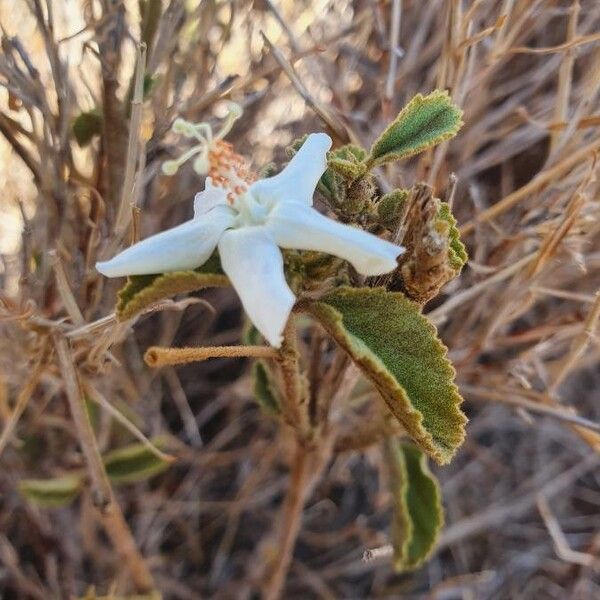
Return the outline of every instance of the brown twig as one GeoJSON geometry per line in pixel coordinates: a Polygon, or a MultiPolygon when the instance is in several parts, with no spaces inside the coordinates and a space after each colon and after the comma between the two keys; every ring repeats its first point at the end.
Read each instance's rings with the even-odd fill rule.
{"type": "Polygon", "coordinates": [[[158,368],[169,365],[177,365],[206,360],[212,358],[231,358],[238,357],[261,358],[269,358],[274,359],[279,357],[278,351],[272,347],[264,346],[225,346],[180,348],[162,347],[153,346],[148,349],[144,355],[144,359],[148,365],[154,368],[158,368]]]}
{"type": "Polygon", "coordinates": [[[317,464],[323,462],[322,457],[318,457],[315,450],[311,450],[297,442],[293,461],[290,472],[290,479],[281,512],[276,545],[274,549],[274,559],[270,566],[263,587],[263,596],[265,600],[276,600],[281,597],[287,573],[293,558],[293,552],[301,526],[303,508],[311,488],[311,483],[321,474],[317,464]]]}
{"type": "Polygon", "coordinates": [[[69,406],[80,444],[85,457],[89,473],[93,486],[93,499],[101,520],[116,550],[123,558],[129,569],[133,582],[140,592],[152,590],[154,586],[152,577],[136,545],[135,541],[118,504],[115,499],[106,473],[89,418],[84,405],[84,399],[80,389],[78,378],[68,344],[64,337],[56,335],[54,341],[69,406]]]}

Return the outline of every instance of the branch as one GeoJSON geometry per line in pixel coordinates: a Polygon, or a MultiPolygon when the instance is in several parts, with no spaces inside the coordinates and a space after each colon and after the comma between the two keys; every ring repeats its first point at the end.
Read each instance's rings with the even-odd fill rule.
{"type": "Polygon", "coordinates": [[[114,548],[120,555],[129,568],[135,586],[141,593],[154,589],[153,579],[137,547],[132,533],[114,496],[85,406],[74,364],[68,344],[64,337],[56,335],[54,339],[61,373],[63,378],[67,399],[78,437],[87,465],[94,489],[93,501],[114,548]]]}

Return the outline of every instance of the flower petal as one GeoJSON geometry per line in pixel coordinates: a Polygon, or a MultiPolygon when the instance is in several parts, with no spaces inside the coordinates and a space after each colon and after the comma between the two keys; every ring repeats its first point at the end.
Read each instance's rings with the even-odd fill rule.
{"type": "Polygon", "coordinates": [[[110,260],[96,263],[97,270],[107,277],[153,274],[181,270],[193,269],[202,265],[210,256],[223,232],[234,223],[234,213],[230,208],[219,206],[199,218],[195,218],[180,225],[145,239],[128,248],[110,260]]]}
{"type": "Polygon", "coordinates": [[[273,347],[280,347],[282,340],[282,333],[296,298],[285,281],[282,254],[263,227],[253,226],[228,231],[224,233],[218,245],[222,267],[239,295],[246,313],[260,332],[273,347]]]}
{"type": "Polygon", "coordinates": [[[194,219],[208,212],[216,206],[223,205],[228,205],[227,196],[227,191],[223,188],[213,184],[212,178],[207,177],[205,181],[205,189],[194,196],[194,219]]]}
{"type": "Polygon", "coordinates": [[[296,202],[282,204],[275,206],[268,217],[266,227],[277,244],[282,248],[319,251],[337,256],[350,262],[360,274],[369,276],[387,273],[397,268],[397,258],[405,249],[360,229],[339,223],[302,204],[296,202]]]}
{"type": "Polygon", "coordinates": [[[257,181],[250,187],[250,191],[258,197],[276,202],[285,201],[292,201],[301,202],[311,206],[314,192],[319,179],[326,169],[327,165],[326,155],[332,144],[332,139],[325,133],[316,133],[308,136],[304,143],[282,172],[272,177],[257,181]]]}

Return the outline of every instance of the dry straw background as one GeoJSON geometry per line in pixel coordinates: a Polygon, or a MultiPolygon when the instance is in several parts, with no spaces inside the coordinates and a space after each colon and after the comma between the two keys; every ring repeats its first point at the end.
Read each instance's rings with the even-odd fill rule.
{"type": "Polygon", "coordinates": [[[0,598],[28,599],[81,597],[91,585],[110,598],[154,584],[167,599],[256,598],[270,550],[267,543],[288,483],[289,438],[252,401],[247,361],[225,358],[175,369],[150,370],[141,359],[147,345],[219,345],[239,342],[242,319],[238,300],[231,290],[207,291],[121,326],[111,316],[119,283],[101,279],[92,267],[98,257],[110,254],[120,233],[119,206],[136,205],[136,234],[145,236],[186,219],[200,182],[189,166],[172,179],[160,174],[160,163],[178,151],[170,126],[175,116],[213,121],[223,113],[222,99],[236,99],[246,111],[228,139],[258,167],[285,158],[284,147],[308,131],[326,130],[342,142],[348,135],[368,145],[413,94],[446,87],[465,112],[465,127],[454,141],[379,174],[384,189],[427,180],[441,198],[451,199],[471,256],[467,269],[427,309],[451,352],[470,421],[466,443],[451,466],[434,469],[442,482],[447,524],[432,560],[413,574],[395,575],[386,556],[365,561],[362,552],[388,543],[390,500],[379,447],[336,455],[309,499],[284,591],[285,598],[588,599],[600,597],[600,337],[600,215],[597,155],[600,145],[600,4],[595,0],[414,0],[165,1],[146,65],[156,81],[149,99],[124,118],[121,104],[129,98],[141,23],[137,3],[112,0],[3,0],[0,4],[2,47],[0,55],[0,285],[0,598]],[[89,491],[68,508],[42,509],[26,501],[18,491],[21,478],[55,476],[83,465],[72,413],[77,373],[88,395],[100,403],[95,431],[102,452],[134,439],[110,417],[110,405],[123,412],[145,436],[167,435],[178,461],[150,481],[103,491],[118,509],[101,516],[89,491]],[[101,106],[105,124],[102,137],[79,149],[70,131],[74,117],[101,106]]]}

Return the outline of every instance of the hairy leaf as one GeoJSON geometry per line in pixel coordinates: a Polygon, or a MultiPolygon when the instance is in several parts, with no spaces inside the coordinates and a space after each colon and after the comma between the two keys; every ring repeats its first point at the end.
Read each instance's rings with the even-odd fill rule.
{"type": "Polygon", "coordinates": [[[363,162],[367,155],[367,152],[361,147],[355,144],[347,144],[334,149],[327,154],[330,159],[331,157],[345,160],[357,163],[363,162]]]}
{"type": "Polygon", "coordinates": [[[275,390],[272,385],[268,367],[264,361],[257,361],[253,366],[253,389],[254,395],[258,403],[265,412],[272,415],[276,415],[280,413],[280,407],[275,390]]]}
{"type": "Polygon", "coordinates": [[[328,161],[328,168],[344,178],[351,181],[363,175],[366,171],[366,167],[361,163],[357,163],[352,161],[339,158],[330,158],[328,161]]]}
{"type": "MultiPolygon", "coordinates": [[[[136,443],[108,452],[103,456],[103,460],[107,474],[113,483],[118,484],[132,483],[146,480],[160,473],[168,468],[170,463],[162,459],[153,452],[145,445],[140,443],[136,443]]],[[[153,444],[160,449],[165,448],[165,440],[161,438],[152,439],[153,444]]]]}
{"type": "Polygon", "coordinates": [[[83,476],[74,474],[48,479],[28,479],[22,480],[19,484],[19,488],[22,494],[29,500],[42,507],[51,507],[56,508],[66,506],[76,499],[80,492],[83,486],[83,476]]]}
{"type": "Polygon", "coordinates": [[[217,260],[212,258],[201,267],[195,270],[173,272],[162,274],[134,276],[129,277],[127,284],[118,292],[118,302],[116,308],[117,317],[121,320],[128,320],[150,306],[161,300],[183,293],[187,293],[208,287],[224,287],[229,285],[229,281],[223,273],[217,260]]]}
{"type": "Polygon", "coordinates": [[[449,205],[445,202],[440,202],[440,206],[438,214],[438,218],[449,224],[448,239],[448,261],[451,267],[459,273],[468,260],[468,255],[465,247],[460,238],[460,235],[456,220],[450,209],[449,205]]]}
{"type": "Polygon", "coordinates": [[[380,222],[391,230],[395,230],[399,224],[399,221],[403,211],[409,192],[407,189],[396,189],[382,197],[377,204],[377,210],[380,222]]]}
{"type": "Polygon", "coordinates": [[[426,456],[412,444],[401,443],[391,439],[388,443],[388,463],[390,468],[393,503],[392,530],[392,543],[394,551],[394,566],[396,570],[401,571],[413,569],[421,565],[433,551],[444,521],[440,487],[438,481],[428,468],[426,456]]]}
{"type": "Polygon", "coordinates": [[[341,287],[323,297],[319,301],[303,303],[302,308],[316,317],[330,334],[345,350],[377,388],[394,416],[398,419],[418,446],[440,464],[448,463],[464,439],[466,418],[460,409],[461,398],[454,382],[455,371],[446,356],[447,350],[437,336],[436,328],[421,314],[418,306],[400,293],[388,292],[382,288],[355,288],[341,287]]]}
{"type": "Polygon", "coordinates": [[[426,96],[418,95],[411,100],[375,142],[372,147],[366,162],[369,167],[409,157],[433,146],[456,135],[462,124],[462,112],[457,106],[453,104],[447,92],[437,90],[426,96]]]}

